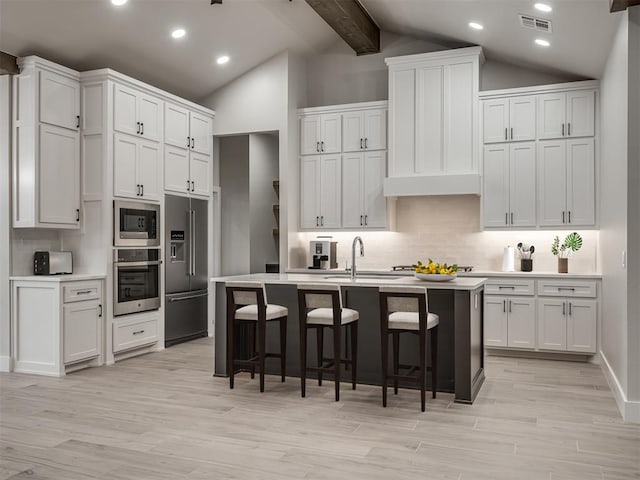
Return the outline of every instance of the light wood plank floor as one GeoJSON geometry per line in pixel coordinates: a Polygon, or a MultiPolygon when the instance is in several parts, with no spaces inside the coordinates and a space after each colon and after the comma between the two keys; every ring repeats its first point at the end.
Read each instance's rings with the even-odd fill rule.
{"type": "Polygon", "coordinates": [[[492,357],[487,357],[487,380],[474,406],[452,403],[452,395],[440,394],[435,401],[428,398],[427,413],[419,413],[419,392],[402,389],[397,397],[390,392],[388,409],[381,408],[380,387],[360,386],[354,393],[345,383],[339,404],[334,401],[331,381],[320,387],[309,381],[307,399],[300,398],[298,378],[291,378],[281,384],[276,377],[267,377],[265,394],[259,394],[257,380],[250,380],[248,374],[238,375],[234,391],[229,390],[227,379],[211,377],[212,340],[204,339],[119,363],[115,366],[80,371],[61,379],[14,374],[0,374],[0,479],[120,480],[302,479],[498,479],[602,480],[640,479],[640,426],[623,424],[599,367],[590,364],[492,357]]]}

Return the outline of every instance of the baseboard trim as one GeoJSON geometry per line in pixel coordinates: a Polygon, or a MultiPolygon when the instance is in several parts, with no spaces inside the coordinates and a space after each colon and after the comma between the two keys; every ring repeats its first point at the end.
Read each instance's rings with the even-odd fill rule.
{"type": "Polygon", "coordinates": [[[0,356],[0,372],[11,372],[12,370],[12,360],[10,356],[0,356]]]}
{"type": "Polygon", "coordinates": [[[602,360],[601,367],[607,381],[616,401],[619,410],[624,421],[628,423],[640,423],[640,402],[628,400],[624,391],[604,352],[600,351],[600,356],[602,360]]]}

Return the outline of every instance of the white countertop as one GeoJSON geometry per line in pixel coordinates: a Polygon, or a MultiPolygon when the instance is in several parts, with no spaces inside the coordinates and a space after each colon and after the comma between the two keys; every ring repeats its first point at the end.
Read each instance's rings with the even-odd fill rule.
{"type": "Polygon", "coordinates": [[[394,286],[423,286],[433,289],[474,290],[484,285],[486,278],[473,277],[459,278],[444,282],[437,282],[423,281],[409,275],[397,276],[399,278],[365,278],[369,275],[375,275],[364,271],[359,272],[359,277],[354,282],[346,275],[340,275],[336,272],[328,271],[319,271],[325,274],[322,276],[317,273],[296,273],[252,274],[223,277],[214,277],[209,280],[213,282],[240,281],[255,281],[270,284],[324,283],[339,284],[343,286],[376,287],[383,285],[394,286]]]}
{"type": "MultiPolygon", "coordinates": [[[[602,273],[572,273],[562,274],[551,271],[541,271],[525,272],[519,271],[509,272],[481,270],[475,270],[471,272],[458,272],[458,277],[518,277],[527,278],[582,279],[598,279],[602,278],[602,273]]],[[[288,269],[287,273],[297,274],[320,275],[348,275],[344,269],[321,270],[315,269],[288,269]]],[[[394,271],[390,269],[384,270],[364,270],[358,270],[358,275],[378,275],[405,276],[409,277],[413,276],[413,271],[394,271]]]]}
{"type": "Polygon", "coordinates": [[[96,280],[101,280],[106,278],[106,275],[86,274],[61,274],[59,275],[38,275],[16,276],[10,276],[8,280],[15,281],[26,281],[49,282],[69,282],[73,281],[96,280]]]}

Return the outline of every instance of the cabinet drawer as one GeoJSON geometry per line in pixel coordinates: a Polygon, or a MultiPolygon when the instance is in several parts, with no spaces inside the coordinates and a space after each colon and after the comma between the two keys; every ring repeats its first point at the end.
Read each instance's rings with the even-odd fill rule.
{"type": "Polygon", "coordinates": [[[153,343],[157,342],[157,319],[142,319],[138,321],[127,322],[126,324],[113,324],[113,352],[115,353],[153,343]]]}
{"type": "Polygon", "coordinates": [[[490,295],[535,295],[535,284],[534,280],[508,279],[489,279],[485,285],[485,294],[490,295]]]}
{"type": "Polygon", "coordinates": [[[65,283],[63,286],[63,302],[66,303],[89,300],[100,299],[100,281],[91,281],[89,282],[65,283]]]}
{"type": "Polygon", "coordinates": [[[538,292],[540,296],[551,296],[574,297],[589,297],[593,298],[597,296],[596,282],[594,281],[550,280],[538,280],[538,292]]]}

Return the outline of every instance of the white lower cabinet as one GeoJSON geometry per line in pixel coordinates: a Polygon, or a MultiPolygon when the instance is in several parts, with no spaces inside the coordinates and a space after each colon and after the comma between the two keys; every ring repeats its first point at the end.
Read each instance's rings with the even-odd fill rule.
{"type": "Polygon", "coordinates": [[[597,309],[597,302],[593,300],[584,300],[572,298],[545,298],[539,300],[538,315],[539,330],[538,335],[538,345],[540,349],[572,352],[591,353],[596,353],[597,309]]]}
{"type": "Polygon", "coordinates": [[[535,302],[533,298],[528,298],[486,295],[485,300],[485,310],[484,314],[485,322],[485,346],[535,349],[535,332],[536,328],[535,317],[535,302]]]}
{"type": "Polygon", "coordinates": [[[159,315],[156,311],[133,316],[134,318],[123,320],[115,320],[113,324],[113,353],[121,353],[136,348],[154,344],[158,341],[158,329],[159,315]]]}
{"type": "Polygon", "coordinates": [[[67,372],[88,366],[97,366],[103,363],[102,279],[75,281],[70,277],[63,279],[48,277],[12,277],[12,341],[15,372],[57,376],[64,376],[67,372]]]}

